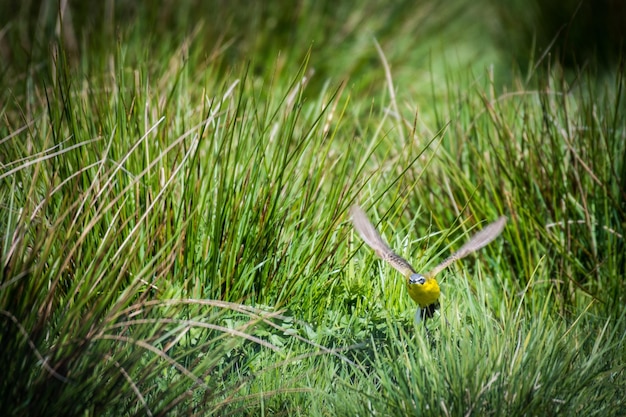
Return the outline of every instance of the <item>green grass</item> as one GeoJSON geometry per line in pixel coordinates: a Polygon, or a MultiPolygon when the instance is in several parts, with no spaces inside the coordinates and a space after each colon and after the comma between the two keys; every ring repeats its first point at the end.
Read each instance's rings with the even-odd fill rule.
{"type": "Polygon", "coordinates": [[[17,415],[623,415],[626,359],[625,210],[626,148],[623,67],[599,75],[588,69],[572,74],[545,60],[523,77],[508,65],[476,22],[491,16],[491,10],[456,2],[445,9],[433,3],[372,3],[364,9],[303,0],[289,7],[222,5],[218,13],[200,3],[164,3],[161,11],[118,3],[112,11],[72,9],[74,20],[48,45],[36,28],[55,28],[54,3],[42,2],[36,14],[25,5],[0,37],[12,57],[1,69],[0,148],[0,256],[0,358],[4,377],[0,383],[0,410],[17,415]],[[441,273],[441,314],[420,327],[413,323],[414,306],[398,273],[377,259],[352,230],[346,210],[356,202],[363,206],[389,243],[419,270],[428,270],[465,242],[473,231],[504,213],[510,220],[500,239],[441,273]]]}

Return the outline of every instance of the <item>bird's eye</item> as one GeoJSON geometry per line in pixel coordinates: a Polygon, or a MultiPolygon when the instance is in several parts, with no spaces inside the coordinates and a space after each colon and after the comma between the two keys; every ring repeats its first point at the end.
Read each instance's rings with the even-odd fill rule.
{"type": "Polygon", "coordinates": [[[409,283],[412,284],[417,284],[422,285],[424,284],[426,280],[424,276],[420,274],[416,273],[414,274],[412,274],[409,278],[409,283]]]}

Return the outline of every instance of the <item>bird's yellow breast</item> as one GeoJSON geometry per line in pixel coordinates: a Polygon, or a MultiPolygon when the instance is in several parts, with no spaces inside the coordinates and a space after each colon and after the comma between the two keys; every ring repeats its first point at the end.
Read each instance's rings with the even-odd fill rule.
{"type": "Polygon", "coordinates": [[[424,284],[412,284],[407,281],[407,288],[410,296],[422,309],[438,301],[440,293],[440,289],[437,281],[433,278],[428,278],[424,284]]]}

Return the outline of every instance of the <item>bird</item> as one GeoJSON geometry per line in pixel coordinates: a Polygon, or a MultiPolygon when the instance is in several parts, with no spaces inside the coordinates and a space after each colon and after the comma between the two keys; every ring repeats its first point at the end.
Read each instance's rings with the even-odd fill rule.
{"type": "Polygon", "coordinates": [[[408,261],[394,252],[382,238],[361,207],[354,204],[350,209],[353,226],[363,240],[379,257],[405,276],[407,288],[410,297],[418,304],[415,316],[415,322],[419,323],[423,319],[431,318],[439,307],[440,286],[434,276],[453,263],[482,248],[491,242],[501,234],[507,221],[506,216],[501,216],[495,221],[487,225],[458,250],[428,272],[424,274],[418,273],[408,261]]]}

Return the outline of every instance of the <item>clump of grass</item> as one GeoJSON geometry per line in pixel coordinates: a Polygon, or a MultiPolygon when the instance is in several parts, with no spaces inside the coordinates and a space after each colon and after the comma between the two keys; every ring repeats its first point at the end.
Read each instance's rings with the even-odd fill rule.
{"type": "Polygon", "coordinates": [[[521,309],[505,317],[491,317],[484,307],[477,311],[472,308],[461,311],[462,317],[472,316],[472,321],[452,319],[448,309],[448,323],[441,322],[436,331],[425,332],[423,328],[406,331],[389,321],[389,342],[372,341],[374,352],[367,375],[357,375],[362,402],[340,402],[346,407],[339,410],[343,415],[366,414],[373,412],[394,415],[500,415],[504,413],[515,415],[554,413],[614,414],[624,404],[621,395],[623,373],[614,354],[616,350],[623,348],[623,338],[618,329],[624,327],[624,316],[618,318],[616,323],[592,323],[581,316],[581,321],[568,328],[563,322],[549,317],[551,298],[546,298],[544,313],[539,315],[525,315],[521,309]],[[584,329],[588,324],[599,329],[590,336],[584,329]],[[580,356],[581,350],[589,353],[580,356]]]}
{"type": "MultiPolygon", "coordinates": [[[[346,163],[332,156],[331,118],[322,119],[334,94],[331,90],[306,109],[297,109],[302,99],[302,73],[283,91],[255,86],[246,76],[219,87],[209,83],[192,116],[179,116],[186,110],[180,106],[188,75],[184,66],[174,70],[172,79],[159,79],[167,96],[151,95],[147,74],[126,71],[123,55],[117,55],[116,76],[97,83],[87,78],[83,84],[70,76],[70,66],[62,53],[51,58],[55,76],[50,86],[37,85],[30,99],[39,110],[25,128],[4,128],[4,170],[0,176],[7,215],[3,217],[1,311],[7,331],[2,333],[2,361],[8,365],[2,391],[3,407],[16,415],[49,413],[68,414],[153,414],[201,409],[211,414],[235,413],[256,407],[286,407],[280,402],[272,403],[268,396],[311,391],[295,377],[281,379],[271,376],[292,365],[305,344],[321,352],[331,352],[298,336],[300,325],[272,312],[292,298],[310,297],[309,286],[302,285],[328,257],[336,239],[333,232],[342,213],[344,187],[330,188],[326,206],[311,204],[319,192],[329,189],[324,179],[330,174],[345,178],[346,163]],[[292,245],[303,234],[311,236],[312,247],[292,245]],[[274,307],[250,308],[230,301],[238,301],[274,307]],[[99,113],[103,118],[80,117],[99,113]]],[[[317,354],[309,352],[297,362],[306,363],[317,354]]],[[[295,365],[294,376],[309,373],[295,365]]],[[[24,115],[8,114],[13,122],[24,115]]]]}

